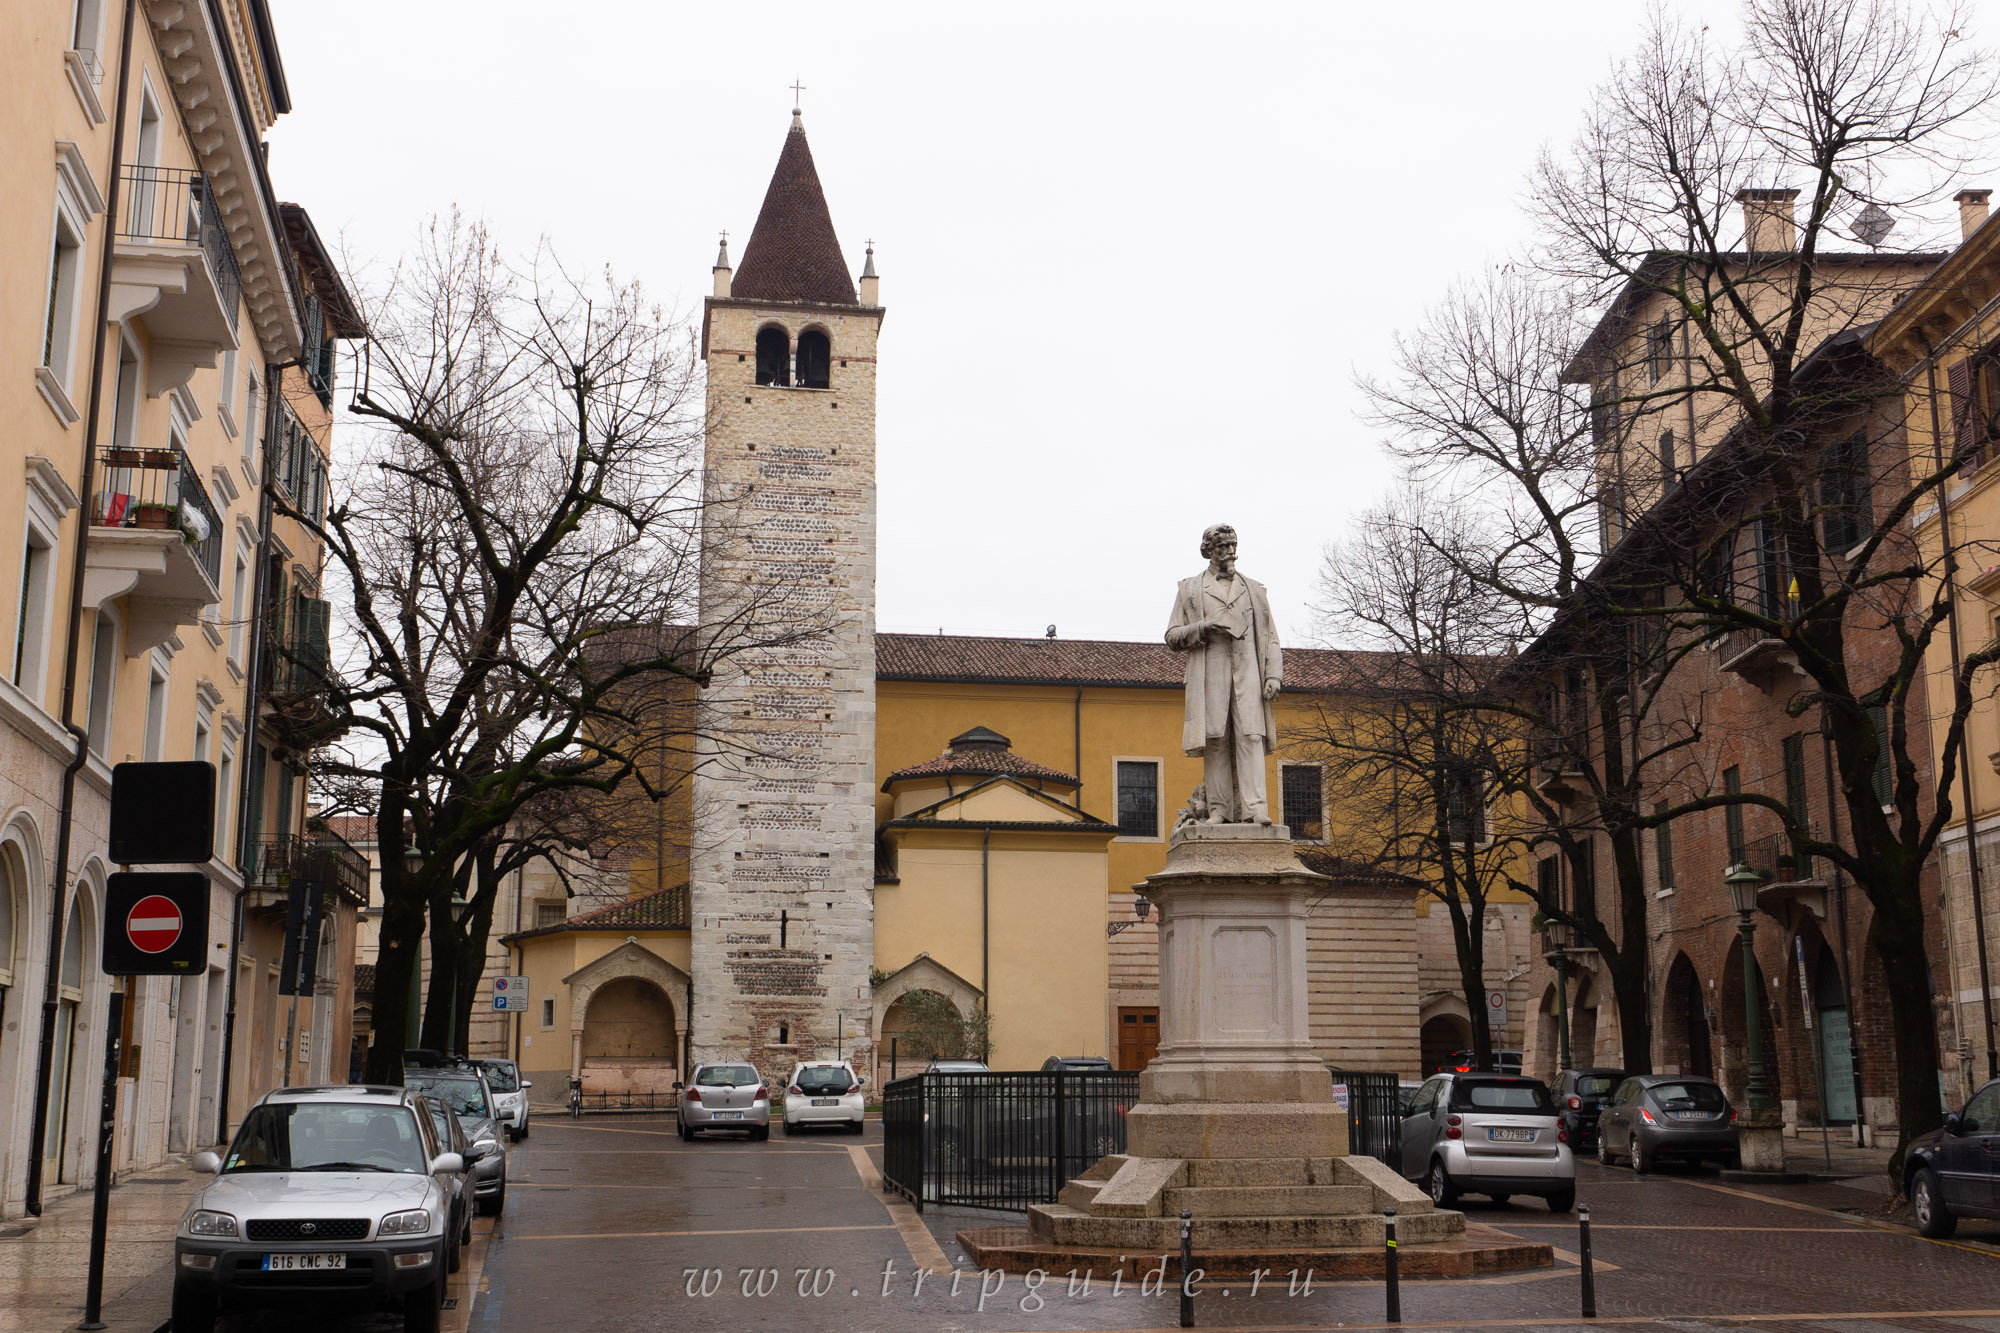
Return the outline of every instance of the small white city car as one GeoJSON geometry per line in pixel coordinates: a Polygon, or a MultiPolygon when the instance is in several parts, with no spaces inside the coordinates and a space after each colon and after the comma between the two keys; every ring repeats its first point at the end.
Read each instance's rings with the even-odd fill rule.
{"type": "Polygon", "coordinates": [[[251,1108],[224,1158],[200,1153],[194,1166],[217,1175],[193,1197],[176,1231],[172,1323],[175,1333],[210,1333],[219,1314],[268,1309],[315,1317],[329,1311],[363,1312],[385,1304],[401,1304],[406,1333],[436,1333],[444,1300],[456,1177],[472,1165],[440,1142],[421,1091],[396,1087],[334,1086],[276,1089],[251,1108]]]}
{"type": "Polygon", "coordinates": [[[812,1061],[799,1063],[787,1084],[783,1108],[783,1130],[788,1135],[812,1126],[837,1125],[856,1135],[863,1132],[864,1111],[863,1080],[845,1061],[812,1061]]]}
{"type": "Polygon", "coordinates": [[[752,1139],[765,1141],[769,1137],[771,1109],[768,1086],[753,1066],[741,1063],[717,1063],[698,1066],[688,1084],[683,1087],[676,1121],[683,1141],[692,1141],[698,1133],[714,1130],[747,1131],[752,1139]]]}

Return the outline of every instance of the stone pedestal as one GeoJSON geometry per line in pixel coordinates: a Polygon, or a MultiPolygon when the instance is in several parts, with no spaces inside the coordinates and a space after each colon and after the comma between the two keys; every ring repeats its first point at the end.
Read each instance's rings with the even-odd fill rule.
{"type": "Polygon", "coordinates": [[[1779,1112],[1773,1110],[1745,1112],[1739,1121],[1740,1168],[1747,1172],[1778,1173],[1785,1171],[1784,1124],[1779,1112]]]}
{"type": "Polygon", "coordinates": [[[1307,1015],[1307,905],[1326,879],[1300,865],[1283,826],[1197,826],[1175,832],[1165,868],[1144,886],[1159,912],[1161,1043],[1128,1116],[1127,1154],[1103,1159],[1063,1188],[1058,1202],[1030,1208],[1027,1228],[980,1228],[958,1236],[981,1267],[1121,1270],[1139,1255],[1165,1256],[1177,1251],[1181,1210],[1191,1213],[1194,1262],[1211,1276],[1310,1267],[1326,1275],[1364,1276],[1379,1272],[1384,1248],[1383,1210],[1396,1208],[1403,1271],[1454,1274],[1551,1262],[1549,1248],[1498,1235],[1468,1240],[1463,1214],[1435,1208],[1429,1196],[1371,1157],[1350,1157],[1345,1114],[1333,1100],[1330,1074],[1311,1046],[1307,1015]]]}

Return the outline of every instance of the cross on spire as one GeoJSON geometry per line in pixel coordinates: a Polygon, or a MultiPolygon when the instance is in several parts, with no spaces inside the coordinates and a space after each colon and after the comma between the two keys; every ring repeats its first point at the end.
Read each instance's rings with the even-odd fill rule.
{"type": "Polygon", "coordinates": [[[795,102],[794,111],[797,115],[800,110],[800,95],[805,90],[805,86],[795,78],[795,82],[791,87],[795,95],[795,102]]]}

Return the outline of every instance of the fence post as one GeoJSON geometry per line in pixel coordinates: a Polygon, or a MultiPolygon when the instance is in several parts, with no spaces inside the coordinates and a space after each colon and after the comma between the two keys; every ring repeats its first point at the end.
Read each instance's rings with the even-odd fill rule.
{"type": "Polygon", "coordinates": [[[1396,1209],[1389,1208],[1384,1210],[1385,1230],[1386,1321],[1390,1323],[1401,1323],[1398,1259],[1398,1245],[1396,1233],[1396,1209]]]}
{"type": "Polygon", "coordinates": [[[1577,1212],[1580,1232],[1579,1255],[1581,1274],[1581,1313],[1583,1318],[1596,1318],[1596,1313],[1590,1229],[1590,1213],[1588,1205],[1579,1205],[1577,1212]]]}
{"type": "Polygon", "coordinates": [[[1065,1094],[1065,1072],[1059,1067],[1053,1071],[1054,1085],[1054,1151],[1051,1192],[1051,1198],[1059,1198],[1064,1179],[1064,1170],[1066,1151],[1067,1108],[1065,1094]]]}

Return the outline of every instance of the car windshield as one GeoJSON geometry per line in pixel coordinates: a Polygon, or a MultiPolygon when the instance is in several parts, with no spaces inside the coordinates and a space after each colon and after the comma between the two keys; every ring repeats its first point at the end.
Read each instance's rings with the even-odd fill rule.
{"type": "Polygon", "coordinates": [[[517,1071],[512,1065],[502,1064],[490,1064],[480,1066],[492,1092],[499,1093],[508,1093],[518,1090],[519,1084],[517,1071]]]}
{"type": "Polygon", "coordinates": [[[1461,1079],[1453,1087],[1452,1104],[1455,1109],[1507,1111],[1528,1114],[1554,1114],[1554,1107],[1545,1086],[1536,1080],[1478,1081],[1461,1079]]]}
{"type": "Polygon", "coordinates": [[[1606,1075],[1584,1074],[1577,1077],[1575,1081],[1575,1091],[1580,1095],[1609,1095],[1623,1075],[1606,1075]]]}
{"type": "Polygon", "coordinates": [[[458,1115],[479,1118],[490,1118],[484,1089],[477,1078],[463,1075],[427,1072],[412,1072],[406,1075],[406,1086],[418,1089],[443,1101],[458,1115]]]}
{"type": "Polygon", "coordinates": [[[694,1081],[698,1086],[732,1088],[750,1086],[760,1082],[755,1069],[747,1065],[707,1066],[697,1071],[694,1081]]]}
{"type": "Polygon", "coordinates": [[[1693,1110],[1713,1112],[1725,1109],[1727,1102],[1722,1090],[1716,1084],[1694,1081],[1675,1081],[1653,1085],[1649,1090],[1653,1099],[1665,1110],[1693,1110]]]}
{"type": "Polygon", "coordinates": [[[795,1083],[803,1093],[845,1093],[854,1086],[854,1078],[845,1068],[835,1067],[801,1068],[795,1079],[795,1083]]]}
{"type": "Polygon", "coordinates": [[[253,1108],[240,1128],[224,1164],[225,1173],[265,1171],[372,1171],[424,1173],[428,1165],[417,1123],[406,1107],[390,1104],[319,1103],[266,1103],[253,1108]]]}

